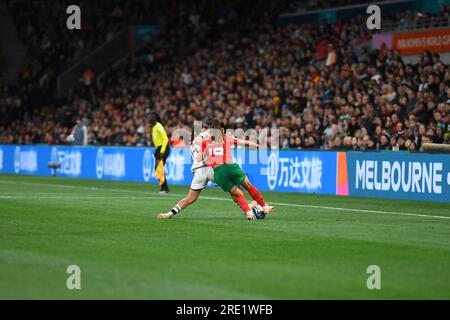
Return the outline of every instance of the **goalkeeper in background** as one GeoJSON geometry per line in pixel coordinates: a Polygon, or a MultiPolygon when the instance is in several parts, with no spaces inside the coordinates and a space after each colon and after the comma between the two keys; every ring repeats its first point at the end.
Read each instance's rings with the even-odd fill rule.
{"type": "Polygon", "coordinates": [[[166,180],[164,167],[170,152],[169,141],[167,134],[160,118],[157,113],[153,112],[150,117],[149,122],[152,129],[152,138],[155,149],[154,155],[155,159],[155,177],[159,179],[160,183],[160,194],[165,194],[169,192],[168,184],[166,180]]]}

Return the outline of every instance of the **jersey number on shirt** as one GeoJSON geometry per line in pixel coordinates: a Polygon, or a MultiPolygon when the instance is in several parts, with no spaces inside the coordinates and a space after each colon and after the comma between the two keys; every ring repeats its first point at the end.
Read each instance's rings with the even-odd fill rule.
{"type": "Polygon", "coordinates": [[[224,151],[223,147],[215,147],[210,149],[209,150],[210,156],[222,156],[224,155],[224,151]]]}

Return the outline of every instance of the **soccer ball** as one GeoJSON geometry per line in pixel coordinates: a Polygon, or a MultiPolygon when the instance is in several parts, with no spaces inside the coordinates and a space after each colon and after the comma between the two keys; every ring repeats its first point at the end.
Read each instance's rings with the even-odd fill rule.
{"type": "Polygon", "coordinates": [[[256,205],[252,207],[252,212],[258,220],[259,219],[264,219],[266,215],[263,210],[263,209],[260,205],[256,205]]]}

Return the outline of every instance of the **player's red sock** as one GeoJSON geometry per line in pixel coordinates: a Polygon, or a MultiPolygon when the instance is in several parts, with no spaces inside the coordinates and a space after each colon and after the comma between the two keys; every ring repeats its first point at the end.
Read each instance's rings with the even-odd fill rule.
{"type": "Polygon", "coordinates": [[[243,211],[245,213],[251,210],[248,203],[244,195],[241,196],[237,197],[236,202],[243,211]]]}
{"type": "Polygon", "coordinates": [[[261,206],[263,207],[267,204],[266,203],[263,198],[259,191],[252,185],[247,189],[246,189],[254,200],[261,206]]]}

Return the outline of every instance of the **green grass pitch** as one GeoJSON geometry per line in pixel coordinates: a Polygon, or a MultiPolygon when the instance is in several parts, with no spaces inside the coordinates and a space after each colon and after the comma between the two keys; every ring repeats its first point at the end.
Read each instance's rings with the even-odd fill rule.
{"type": "Polygon", "coordinates": [[[156,213],[169,210],[187,191],[188,187],[172,186],[172,195],[159,196],[157,186],[149,184],[5,175],[0,175],[0,299],[331,299],[450,299],[450,204],[281,193],[263,193],[267,201],[275,205],[275,211],[264,220],[249,221],[218,187],[205,190],[197,203],[172,220],[156,220],[156,213]],[[366,287],[368,265],[378,265],[381,269],[381,290],[370,290],[366,287]],[[68,265],[78,265],[81,269],[81,290],[67,290],[68,265]]]}

